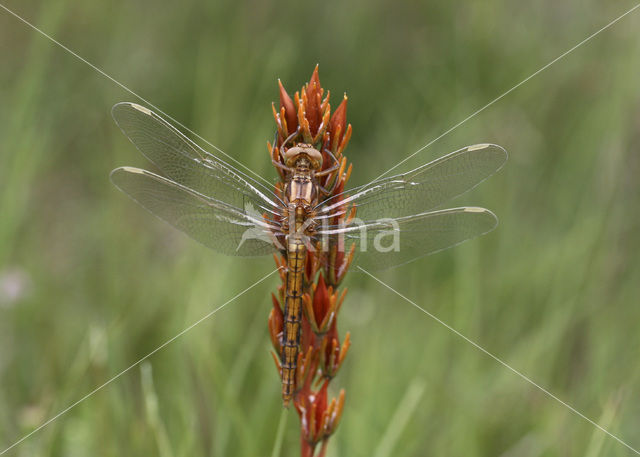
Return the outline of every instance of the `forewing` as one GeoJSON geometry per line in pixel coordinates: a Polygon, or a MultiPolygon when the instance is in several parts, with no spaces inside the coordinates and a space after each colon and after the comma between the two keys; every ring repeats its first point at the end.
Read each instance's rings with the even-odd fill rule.
{"type": "Polygon", "coordinates": [[[325,202],[318,210],[319,215],[333,214],[352,205],[356,206],[356,217],[365,222],[371,222],[383,218],[395,218],[424,213],[469,190],[477,185],[498,170],[507,161],[507,153],[502,147],[491,144],[479,144],[461,149],[444,156],[407,173],[379,180],[367,185],[347,191],[325,202]]]}
{"type": "Polygon", "coordinates": [[[275,228],[266,223],[260,216],[247,214],[230,205],[206,197],[180,184],[148,171],[130,167],[121,167],[112,171],[111,180],[117,187],[150,212],[177,228],[204,245],[226,255],[241,256],[258,256],[277,252],[271,239],[271,234],[275,228]]]}
{"type": "Polygon", "coordinates": [[[475,207],[462,207],[436,211],[394,219],[382,219],[373,223],[343,227],[334,226],[318,232],[318,236],[340,244],[347,253],[351,249],[351,245],[355,245],[355,256],[352,265],[358,265],[367,270],[378,270],[400,265],[459,244],[469,239],[482,235],[494,229],[498,222],[497,217],[487,209],[475,207]]]}
{"type": "Polygon", "coordinates": [[[165,120],[149,109],[133,103],[123,102],[115,105],[112,110],[112,114],[119,127],[146,158],[152,162],[171,180],[206,196],[244,210],[250,206],[259,211],[275,212],[278,201],[277,197],[268,189],[225,162],[202,149],[165,120]]]}

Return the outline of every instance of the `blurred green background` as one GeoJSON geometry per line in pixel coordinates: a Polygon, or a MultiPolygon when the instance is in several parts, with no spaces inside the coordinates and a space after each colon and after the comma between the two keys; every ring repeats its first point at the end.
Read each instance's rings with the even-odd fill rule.
{"type": "MultiPolygon", "coordinates": [[[[640,45],[640,9],[408,161],[404,171],[470,143],[495,142],[511,152],[507,167],[455,203],[488,206],[502,219],[499,228],[485,237],[380,275],[383,280],[634,447],[640,447],[640,331],[640,184],[640,45]]],[[[7,1],[3,3],[264,177],[276,179],[264,146],[274,133],[270,103],[277,100],[277,77],[290,92],[299,89],[319,62],[321,84],[333,92],[334,108],[345,91],[349,97],[348,119],[355,130],[347,154],[354,165],[353,186],[374,178],[631,7],[634,2],[489,0],[484,2],[438,1],[330,1],[317,4],[218,1],[154,2],[7,1]]],[[[137,99],[0,9],[0,449],[5,448],[275,268],[270,258],[247,261],[215,255],[145,212],[110,184],[107,173],[119,165],[148,165],[110,119],[114,102],[137,99]]],[[[344,284],[350,289],[339,322],[340,333],[352,332],[353,347],[333,387],[344,387],[348,394],[343,420],[329,447],[329,456],[628,456],[631,451],[363,274],[352,274],[344,284]]],[[[266,323],[275,276],[258,286],[7,453],[13,456],[271,456],[282,408],[279,382],[271,357],[266,323]]],[[[290,410],[280,456],[298,456],[298,419],[290,410]]]]}

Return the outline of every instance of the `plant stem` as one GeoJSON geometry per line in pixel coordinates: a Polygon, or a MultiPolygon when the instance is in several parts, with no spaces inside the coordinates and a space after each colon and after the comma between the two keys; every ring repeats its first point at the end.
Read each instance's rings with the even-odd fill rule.
{"type": "Polygon", "coordinates": [[[270,457],[277,457],[280,455],[284,434],[286,427],[287,420],[288,414],[288,410],[283,408],[280,417],[273,449],[270,457]]]}

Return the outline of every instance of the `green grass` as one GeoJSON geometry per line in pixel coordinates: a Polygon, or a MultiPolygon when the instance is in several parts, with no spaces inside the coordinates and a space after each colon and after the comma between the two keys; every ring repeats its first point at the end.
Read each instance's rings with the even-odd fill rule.
{"type": "MultiPolygon", "coordinates": [[[[496,142],[511,152],[507,167],[481,186],[453,203],[488,206],[501,218],[498,229],[483,238],[380,275],[382,279],[636,448],[640,447],[639,369],[640,331],[640,236],[640,93],[638,89],[640,12],[636,12],[416,156],[403,169],[411,168],[460,147],[479,142],[496,142]]],[[[265,145],[274,133],[270,102],[277,100],[277,77],[292,91],[306,81],[318,61],[322,85],[333,92],[334,106],[346,90],[354,133],[347,155],[354,164],[353,185],[372,179],[634,5],[630,2],[454,2],[327,2],[311,7],[296,3],[174,2],[11,2],[6,5],[263,176],[274,178],[265,145]]],[[[108,111],[114,103],[135,98],[0,10],[0,279],[21,277],[22,293],[14,300],[0,296],[0,449],[9,445],[272,270],[272,260],[242,261],[209,252],[143,211],[109,184],[108,172],[119,165],[147,165],[113,122],[108,111]]],[[[335,384],[348,392],[343,420],[329,448],[329,456],[628,456],[632,452],[367,277],[353,273],[346,282],[349,292],[340,319],[340,332],[352,331],[353,347],[335,384]]],[[[6,454],[18,456],[273,456],[279,424],[284,424],[280,456],[298,456],[298,422],[294,412],[282,423],[279,380],[272,363],[266,323],[276,279],[266,281],[6,454]]]]}

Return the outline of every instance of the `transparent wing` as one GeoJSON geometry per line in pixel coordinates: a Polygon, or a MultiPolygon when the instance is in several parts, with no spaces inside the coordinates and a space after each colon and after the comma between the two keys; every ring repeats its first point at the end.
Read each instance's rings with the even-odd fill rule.
{"type": "Polygon", "coordinates": [[[197,241],[223,254],[238,256],[258,256],[277,252],[270,235],[278,228],[264,222],[260,214],[251,215],[243,212],[232,206],[207,197],[168,179],[145,170],[129,167],[122,167],[111,171],[111,180],[117,187],[150,212],[182,231],[197,241]]]}
{"type": "Polygon", "coordinates": [[[395,218],[424,213],[473,188],[500,168],[507,161],[507,153],[502,147],[491,144],[481,144],[467,147],[451,153],[404,174],[381,179],[370,184],[349,190],[325,202],[317,209],[320,217],[340,212],[352,205],[357,206],[356,218],[366,222],[371,222],[381,218],[395,218]]]}
{"type": "Polygon", "coordinates": [[[498,219],[490,210],[476,207],[462,207],[436,211],[394,219],[383,219],[369,224],[356,224],[345,227],[334,226],[317,232],[320,238],[331,239],[347,252],[355,245],[355,254],[352,266],[358,265],[368,270],[378,270],[400,265],[432,253],[446,249],[493,230],[497,225],[498,219]]]}
{"type": "Polygon", "coordinates": [[[112,114],[116,122],[123,132],[147,159],[154,163],[168,178],[203,195],[241,209],[246,209],[250,206],[259,211],[274,212],[279,200],[271,191],[235,168],[202,149],[165,120],[150,110],[134,103],[124,102],[115,105],[112,109],[112,114]]]}

